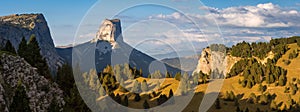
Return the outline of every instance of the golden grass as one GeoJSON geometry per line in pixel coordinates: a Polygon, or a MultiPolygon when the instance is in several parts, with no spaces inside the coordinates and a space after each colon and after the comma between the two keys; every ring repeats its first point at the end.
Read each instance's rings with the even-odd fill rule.
{"type": "MultiPolygon", "coordinates": [[[[258,96],[263,93],[258,91],[258,85],[253,86],[251,89],[247,88],[243,88],[237,81],[244,78],[240,76],[234,76],[236,77],[229,78],[224,80],[221,91],[221,95],[227,91],[233,91],[236,95],[241,96],[239,102],[239,106],[241,110],[245,110],[247,107],[250,111],[256,111],[257,108],[264,111],[266,110],[270,111],[269,105],[254,104],[247,103],[246,100],[252,92],[258,96]]],[[[296,44],[289,45],[290,50],[278,60],[278,62],[276,65],[288,70],[287,76],[288,78],[287,82],[291,82],[293,78],[300,78],[300,56],[292,60],[291,61],[290,65],[286,65],[281,61],[284,59],[288,60],[288,56],[293,50],[300,49],[296,44]]],[[[156,90],[156,93],[164,94],[168,96],[171,88],[175,94],[179,84],[179,82],[173,78],[166,78],[165,80],[161,80],[145,78],[137,78],[138,81],[141,82],[146,79],[148,85],[156,85],[159,80],[161,85],[160,87],[161,89],[156,90]]],[[[198,111],[201,101],[206,90],[209,84],[199,84],[195,89],[195,94],[193,98],[189,104],[184,110],[184,112],[190,112],[194,111],[194,112],[198,111]]],[[[278,103],[282,102],[285,104],[288,98],[289,93],[284,93],[285,87],[277,86],[273,84],[269,84],[263,83],[263,85],[267,85],[267,89],[264,93],[276,94],[276,99],[274,100],[278,103]]],[[[222,101],[224,100],[220,99],[221,109],[215,109],[214,105],[208,110],[211,112],[231,112],[236,110],[236,106],[234,106],[234,102],[222,101]]],[[[142,96],[142,100],[138,102],[131,100],[129,102],[129,107],[142,108],[144,100],[147,100],[151,107],[156,106],[156,97],[149,100],[147,95],[142,96]]],[[[300,92],[299,91],[291,97],[297,102],[300,96],[300,92]]],[[[127,93],[123,93],[117,90],[116,89],[115,93],[124,94],[129,94],[127,93]]],[[[260,60],[263,64],[266,59],[260,60]]],[[[273,56],[272,54],[267,58],[272,58],[273,56]]],[[[133,99],[132,95],[129,99],[133,99]]],[[[152,89],[154,88],[149,88],[152,89]]]]}

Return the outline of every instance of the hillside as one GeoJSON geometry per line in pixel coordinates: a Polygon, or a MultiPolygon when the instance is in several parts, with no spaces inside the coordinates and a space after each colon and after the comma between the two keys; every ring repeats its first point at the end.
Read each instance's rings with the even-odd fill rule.
{"type": "MultiPolygon", "coordinates": [[[[238,50],[239,45],[232,48],[229,48],[225,58],[220,58],[230,62],[230,67],[226,68],[227,72],[212,72],[215,76],[219,73],[226,76],[222,85],[218,99],[219,103],[215,102],[209,110],[211,112],[237,111],[237,109],[247,111],[273,111],[277,110],[288,111],[298,111],[300,92],[298,91],[300,80],[298,74],[300,71],[299,67],[300,56],[294,54],[299,52],[300,48],[295,42],[300,42],[296,36],[291,38],[284,39],[286,38],[271,40],[271,43],[259,43],[259,45],[270,46],[270,49],[258,51],[260,52],[252,51],[252,53],[244,55],[241,51],[241,55],[234,54],[235,50],[238,50]],[[290,60],[289,64],[282,60],[290,60]],[[248,78],[253,77],[254,79],[248,78]]],[[[106,91],[110,94],[98,97],[99,103],[104,98],[114,95],[113,99],[124,105],[124,101],[124,97],[128,97],[127,103],[125,105],[134,108],[140,109],[145,108],[144,103],[145,99],[150,107],[158,107],[160,101],[171,101],[170,90],[172,90],[175,99],[187,98],[191,98],[191,102],[189,102],[183,111],[186,112],[198,111],[201,102],[209,84],[219,79],[214,79],[213,79],[211,74],[206,74],[202,72],[194,72],[194,76],[189,76],[186,74],[181,75],[180,77],[176,74],[174,78],[154,78],[155,74],[151,75],[151,78],[144,78],[140,77],[136,78],[137,82],[132,79],[123,79],[124,77],[120,79],[118,74],[113,75],[118,69],[109,67],[99,74],[100,79],[100,83],[106,80],[110,80],[109,77],[115,77],[116,81],[115,84],[111,82],[102,84],[103,87],[108,86],[110,89],[106,91]],[[140,99],[136,101],[137,94],[132,92],[133,88],[139,87],[138,88],[142,89],[144,85],[148,85],[148,92],[138,92],[140,99]],[[192,85],[197,81],[198,85],[192,85]],[[115,89],[111,84],[116,85],[115,89]],[[192,98],[188,96],[192,94],[192,98]]],[[[167,103],[163,108],[174,108],[172,104],[167,103]]],[[[210,56],[200,56],[200,61],[201,57],[211,62],[210,56]]],[[[209,49],[205,49],[203,55],[214,54],[208,52],[209,49]]],[[[256,44],[250,44],[252,48],[259,50],[256,44]]],[[[150,109],[154,111],[158,111],[161,109],[154,108],[150,109]]],[[[181,100],[175,100],[175,104],[180,103],[181,100]]],[[[244,43],[240,45],[248,45],[244,43]]],[[[247,51],[247,49],[243,49],[242,50],[247,51]]],[[[221,77],[214,77],[217,78],[223,78],[221,77]]]]}
{"type": "Polygon", "coordinates": [[[57,84],[50,81],[43,77],[38,74],[36,69],[27,63],[24,59],[17,56],[12,55],[8,55],[9,53],[4,52],[0,51],[0,107],[0,111],[4,112],[9,111],[19,111],[21,110],[26,111],[26,109],[30,111],[44,111],[51,110],[48,108],[53,108],[55,103],[55,109],[62,110],[65,103],[63,96],[63,91],[59,88],[57,84]]]}

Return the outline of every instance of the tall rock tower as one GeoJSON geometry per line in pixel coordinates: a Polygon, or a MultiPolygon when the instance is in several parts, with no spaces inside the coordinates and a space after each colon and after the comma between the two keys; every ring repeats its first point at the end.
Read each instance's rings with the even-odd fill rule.
{"type": "Polygon", "coordinates": [[[96,40],[102,40],[110,42],[112,46],[115,46],[117,41],[119,42],[123,42],[122,31],[121,27],[121,23],[119,19],[112,19],[114,20],[105,19],[102,23],[96,35],[96,40]]]}

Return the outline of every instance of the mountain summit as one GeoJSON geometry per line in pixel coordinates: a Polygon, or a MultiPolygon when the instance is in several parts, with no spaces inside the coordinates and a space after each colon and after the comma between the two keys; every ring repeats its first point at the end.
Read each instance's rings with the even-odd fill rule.
{"type": "Polygon", "coordinates": [[[28,41],[31,35],[35,35],[40,47],[41,51],[41,55],[45,58],[46,58],[48,65],[53,73],[54,72],[55,72],[58,67],[59,66],[60,66],[64,63],[62,58],[57,54],[50,32],[47,22],[43,14],[15,14],[13,15],[12,15],[0,17],[0,45],[5,45],[6,41],[10,41],[16,50],[17,50],[21,41],[24,36],[27,41],[28,41]]]}
{"type": "MultiPolygon", "coordinates": [[[[137,50],[129,45],[125,42],[123,40],[122,32],[121,27],[121,23],[119,19],[115,19],[111,20],[105,19],[102,23],[99,28],[98,32],[96,34],[94,39],[89,42],[77,45],[72,48],[57,48],[58,53],[63,57],[70,63],[79,64],[82,70],[86,71],[92,68],[96,68],[98,72],[101,71],[108,65],[124,64],[127,63],[132,67],[136,67],[139,71],[140,68],[143,72],[143,75],[146,76],[150,73],[152,73],[156,70],[160,70],[163,74],[167,71],[173,74],[177,72],[181,71],[155,59],[142,52],[137,50]],[[72,56],[69,54],[72,53],[72,56]]],[[[131,37],[126,37],[129,38],[131,37]]]]}

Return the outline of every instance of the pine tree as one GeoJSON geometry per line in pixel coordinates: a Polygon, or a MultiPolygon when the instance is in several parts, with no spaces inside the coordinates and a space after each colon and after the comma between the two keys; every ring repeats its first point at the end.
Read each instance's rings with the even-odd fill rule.
{"type": "Polygon", "coordinates": [[[276,111],[278,107],[277,106],[276,102],[273,100],[272,99],[270,106],[270,108],[274,111],[275,109],[276,111]]]}
{"type": "Polygon", "coordinates": [[[215,102],[215,108],[217,109],[221,109],[220,102],[219,98],[217,98],[215,102]]]}
{"type": "Polygon", "coordinates": [[[146,80],[143,80],[142,84],[141,82],[141,88],[143,92],[147,92],[148,90],[148,86],[146,80]]]}
{"type": "Polygon", "coordinates": [[[128,99],[127,95],[125,95],[123,103],[123,105],[127,107],[128,105],[128,99]]]}
{"type": "Polygon", "coordinates": [[[22,85],[21,81],[19,81],[17,87],[15,94],[15,96],[13,96],[13,100],[11,106],[10,104],[9,111],[12,112],[31,112],[29,105],[29,99],[26,94],[25,88],[22,85]]]}
{"type": "Polygon", "coordinates": [[[27,45],[28,48],[26,52],[26,57],[24,57],[27,62],[34,67],[36,67],[38,70],[39,74],[43,76],[47,79],[52,80],[52,77],[50,73],[48,65],[45,58],[44,59],[40,53],[40,48],[35,36],[36,35],[31,35],[30,39],[27,45]]]}
{"type": "Polygon", "coordinates": [[[174,78],[179,81],[180,81],[181,77],[181,75],[179,71],[178,74],[177,72],[174,78]]]}
{"type": "Polygon", "coordinates": [[[150,107],[146,99],[143,104],[144,109],[149,109],[150,107]]]}
{"type": "Polygon", "coordinates": [[[6,42],[6,44],[3,50],[4,51],[5,51],[9,52],[13,54],[17,54],[16,53],[15,49],[9,40],[6,42]]]}
{"type": "Polygon", "coordinates": [[[139,94],[137,93],[135,93],[134,101],[135,100],[137,102],[141,100],[141,98],[139,94]]]}
{"type": "Polygon", "coordinates": [[[131,90],[131,92],[137,93],[140,92],[140,87],[141,89],[140,84],[136,79],[131,90]]]}
{"type": "Polygon", "coordinates": [[[96,80],[98,80],[98,77],[95,69],[90,69],[89,74],[89,78],[90,76],[89,81],[89,86],[92,90],[96,90],[96,80]]]}
{"type": "Polygon", "coordinates": [[[245,110],[245,112],[249,112],[248,106],[245,110]]]}
{"type": "Polygon", "coordinates": [[[115,98],[115,101],[119,103],[120,105],[121,102],[121,98],[119,94],[117,94],[115,98]]]}
{"type": "Polygon", "coordinates": [[[240,112],[241,111],[238,105],[236,108],[236,112],[240,112]]]}
{"type": "Polygon", "coordinates": [[[286,80],[284,76],[285,75],[280,75],[279,80],[279,86],[284,86],[286,84],[286,80]]]}
{"type": "Polygon", "coordinates": [[[24,58],[27,57],[27,52],[28,54],[27,49],[28,49],[27,46],[27,40],[26,42],[25,37],[23,37],[19,45],[18,52],[18,54],[19,56],[24,58]]]}
{"type": "Polygon", "coordinates": [[[59,112],[60,110],[60,109],[57,103],[55,98],[53,98],[52,102],[51,102],[49,107],[48,110],[50,112],[59,112]]]}
{"type": "Polygon", "coordinates": [[[106,93],[103,86],[101,88],[100,86],[99,93],[100,98],[101,96],[105,96],[106,94],[106,93]]]}
{"type": "Polygon", "coordinates": [[[260,96],[260,100],[259,103],[263,105],[269,104],[268,103],[268,97],[264,94],[260,96]]]}
{"type": "Polygon", "coordinates": [[[168,98],[170,101],[169,100],[170,104],[174,104],[175,102],[175,98],[174,100],[173,95],[174,95],[172,89],[170,89],[169,94],[169,98],[168,98]]]}

